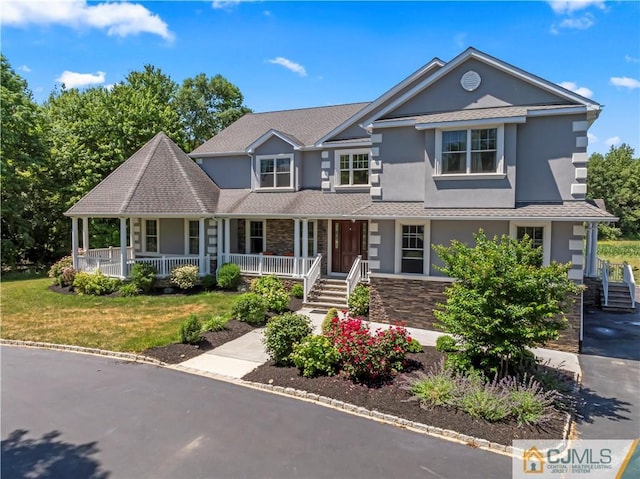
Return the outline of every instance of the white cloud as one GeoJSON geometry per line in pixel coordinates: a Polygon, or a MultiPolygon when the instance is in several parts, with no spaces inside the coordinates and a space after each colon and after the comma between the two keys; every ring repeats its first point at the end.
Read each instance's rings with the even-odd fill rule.
{"type": "Polygon", "coordinates": [[[604,0],[549,0],[548,2],[555,13],[560,14],[569,14],[573,12],[581,10],[594,6],[600,9],[605,9],[605,4],[604,0]]]}
{"type": "Polygon", "coordinates": [[[307,76],[306,69],[301,65],[286,58],[282,57],[277,57],[273,59],[267,60],[268,63],[280,65],[288,69],[293,72],[298,74],[303,77],[307,76]]]}
{"type": "Polygon", "coordinates": [[[594,25],[593,15],[587,13],[582,16],[577,18],[572,17],[563,19],[558,26],[561,28],[585,30],[589,28],[594,25]]]}
{"type": "Polygon", "coordinates": [[[621,141],[620,137],[616,136],[614,136],[609,138],[605,141],[605,144],[610,147],[611,146],[616,146],[621,143],[621,141]]]}
{"type": "Polygon", "coordinates": [[[592,144],[597,142],[598,141],[598,137],[595,135],[589,132],[588,131],[587,136],[589,144],[592,144]]]}
{"type": "Polygon", "coordinates": [[[235,7],[240,3],[240,0],[214,0],[211,6],[215,9],[229,11],[235,7]]]}
{"type": "Polygon", "coordinates": [[[466,46],[467,42],[467,33],[462,32],[464,33],[459,33],[454,36],[454,42],[458,48],[463,48],[466,46]]]}
{"type": "Polygon", "coordinates": [[[272,14],[273,13],[269,10],[264,10],[263,13],[265,16],[270,17],[272,14]]]}
{"type": "Polygon", "coordinates": [[[583,86],[579,87],[576,83],[567,81],[559,83],[560,86],[573,92],[584,97],[590,98],[593,96],[593,92],[588,88],[583,86]]]}
{"type": "Polygon", "coordinates": [[[629,55],[625,55],[625,61],[628,63],[640,63],[640,59],[638,58],[633,57],[629,55]]]}
{"type": "Polygon", "coordinates": [[[82,86],[101,84],[105,82],[105,72],[99,71],[95,74],[89,73],[80,73],[69,71],[64,71],[56,80],[56,81],[64,84],[67,88],[76,88],[82,86]]]}
{"type": "Polygon", "coordinates": [[[31,72],[31,70],[27,65],[23,65],[17,68],[19,69],[17,70],[22,71],[27,73],[31,72]]]}
{"type": "Polygon", "coordinates": [[[610,83],[615,86],[620,87],[632,89],[640,88],[640,82],[639,80],[627,77],[610,77],[610,83]]]}
{"type": "Polygon", "coordinates": [[[2,23],[6,25],[19,26],[26,26],[32,24],[44,25],[59,24],[75,29],[88,28],[94,28],[106,30],[108,35],[124,37],[141,33],[152,33],[170,41],[174,39],[174,34],[169,30],[166,22],[142,5],[124,2],[112,3],[88,4],[86,0],[65,0],[44,3],[36,0],[22,0],[3,2],[2,23]]]}

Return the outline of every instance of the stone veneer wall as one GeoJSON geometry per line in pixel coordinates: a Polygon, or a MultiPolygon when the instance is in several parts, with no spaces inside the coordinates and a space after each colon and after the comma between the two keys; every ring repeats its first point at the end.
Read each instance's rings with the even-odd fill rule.
{"type": "Polygon", "coordinates": [[[268,219],[266,222],[266,251],[274,253],[277,256],[283,256],[288,253],[292,255],[294,252],[294,221],[290,219],[268,219]]]}
{"type": "MultiPolygon", "coordinates": [[[[438,303],[446,303],[446,298],[443,292],[450,283],[439,281],[412,280],[403,278],[383,278],[371,277],[370,288],[370,310],[369,317],[371,321],[390,324],[402,321],[406,326],[431,330],[442,330],[436,326],[436,319],[433,312],[438,303]]],[[[549,343],[548,347],[559,350],[578,353],[580,345],[580,329],[582,304],[581,295],[577,295],[571,310],[567,315],[568,323],[568,328],[562,332],[559,339],[553,343],[549,343]]]]}
{"type": "Polygon", "coordinates": [[[584,284],[586,288],[583,294],[584,307],[595,308],[600,307],[600,290],[602,286],[602,282],[600,278],[586,277],[584,279],[584,284]]]}

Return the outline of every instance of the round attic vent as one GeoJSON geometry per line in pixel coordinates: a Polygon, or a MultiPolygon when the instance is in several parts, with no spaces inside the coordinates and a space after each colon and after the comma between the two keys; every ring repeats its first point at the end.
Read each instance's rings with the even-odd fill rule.
{"type": "Polygon", "coordinates": [[[481,82],[481,77],[477,72],[473,71],[467,71],[461,78],[460,82],[463,88],[467,91],[473,91],[478,88],[481,82]]]}

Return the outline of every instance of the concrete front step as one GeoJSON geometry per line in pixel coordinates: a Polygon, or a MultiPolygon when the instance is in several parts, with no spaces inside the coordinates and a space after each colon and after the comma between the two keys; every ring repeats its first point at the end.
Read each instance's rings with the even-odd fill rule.
{"type": "Polygon", "coordinates": [[[348,309],[348,306],[345,304],[341,304],[332,302],[308,301],[302,306],[327,311],[332,308],[338,309],[339,311],[348,309]]]}

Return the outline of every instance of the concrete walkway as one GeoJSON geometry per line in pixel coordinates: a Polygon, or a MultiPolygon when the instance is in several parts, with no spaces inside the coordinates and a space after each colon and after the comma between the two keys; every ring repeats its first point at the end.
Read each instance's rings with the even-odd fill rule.
{"type": "MultiPolygon", "coordinates": [[[[180,364],[180,366],[208,373],[216,374],[234,378],[240,378],[269,360],[262,342],[264,328],[258,328],[243,336],[180,364]]],[[[577,355],[570,353],[546,349],[535,349],[533,353],[551,366],[580,373],[580,367],[577,355]]],[[[424,346],[435,346],[436,339],[444,333],[414,328],[406,328],[412,338],[416,339],[424,346]]],[[[314,334],[320,334],[322,322],[326,313],[306,308],[297,312],[306,315],[310,318],[314,328],[314,334]]],[[[370,322],[371,331],[380,328],[389,328],[388,324],[370,322]]]]}

